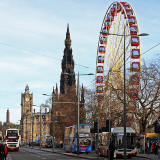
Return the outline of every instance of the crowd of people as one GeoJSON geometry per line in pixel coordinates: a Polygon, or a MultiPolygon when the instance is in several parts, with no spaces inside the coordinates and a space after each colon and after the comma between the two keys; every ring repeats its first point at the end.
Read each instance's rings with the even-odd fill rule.
{"type": "MultiPolygon", "coordinates": [[[[147,140],[147,142],[145,144],[145,153],[150,154],[156,154],[157,156],[158,152],[159,145],[157,141],[151,141],[147,140]]],[[[139,151],[139,153],[144,153],[144,142],[139,140],[137,143],[137,148],[139,151]]]]}
{"type": "Polygon", "coordinates": [[[0,143],[0,160],[6,160],[8,152],[7,147],[8,146],[4,143],[0,143]]]}
{"type": "Polygon", "coordinates": [[[159,148],[158,142],[152,142],[148,141],[146,144],[146,151],[148,154],[151,153],[158,154],[158,146],[159,148]]]}

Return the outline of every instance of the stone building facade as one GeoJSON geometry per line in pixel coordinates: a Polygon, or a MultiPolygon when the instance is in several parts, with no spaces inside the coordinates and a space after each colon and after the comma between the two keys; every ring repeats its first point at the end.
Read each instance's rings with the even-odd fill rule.
{"type": "Polygon", "coordinates": [[[44,106],[40,107],[42,108],[42,112],[37,112],[36,114],[35,109],[33,111],[33,95],[29,90],[29,86],[27,85],[25,89],[25,92],[21,94],[21,131],[22,141],[25,142],[29,143],[30,142],[35,141],[36,138],[40,137],[40,133],[41,131],[41,135],[50,135],[50,131],[51,115],[51,111],[50,109],[48,113],[46,107],[45,109],[45,113],[43,110],[44,110],[44,106]]]}

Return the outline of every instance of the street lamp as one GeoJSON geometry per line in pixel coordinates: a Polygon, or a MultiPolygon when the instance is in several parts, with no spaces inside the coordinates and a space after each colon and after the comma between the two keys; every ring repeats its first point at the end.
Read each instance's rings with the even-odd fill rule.
{"type": "MultiPolygon", "coordinates": [[[[42,119],[41,121],[42,116],[41,118],[41,113],[42,107],[41,109],[42,105],[40,105],[40,147],[41,150],[41,140],[42,136],[41,133],[41,129],[42,125],[41,127],[41,123],[42,119]]],[[[39,106],[35,105],[32,105],[38,107],[39,107],[39,106]]]]}
{"type": "MultiPolygon", "coordinates": [[[[126,139],[126,64],[125,60],[126,56],[125,49],[125,41],[127,36],[132,36],[130,35],[126,35],[126,26],[124,26],[124,34],[118,34],[106,33],[109,35],[123,36],[124,38],[124,56],[123,58],[124,62],[123,66],[124,64],[124,76],[123,74],[124,80],[124,91],[123,96],[124,100],[123,113],[123,118],[124,132],[124,159],[126,160],[126,146],[127,148],[126,139]]],[[[140,33],[142,34],[138,34],[138,36],[147,36],[150,34],[144,33],[140,33]]]]}

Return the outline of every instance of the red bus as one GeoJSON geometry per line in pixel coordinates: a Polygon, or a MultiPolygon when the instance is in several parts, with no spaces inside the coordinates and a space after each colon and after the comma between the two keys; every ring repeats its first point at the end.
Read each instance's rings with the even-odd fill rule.
{"type": "Polygon", "coordinates": [[[19,129],[15,129],[13,128],[11,129],[7,129],[6,132],[6,143],[8,150],[15,150],[19,151],[20,137],[19,133],[19,129]]]}

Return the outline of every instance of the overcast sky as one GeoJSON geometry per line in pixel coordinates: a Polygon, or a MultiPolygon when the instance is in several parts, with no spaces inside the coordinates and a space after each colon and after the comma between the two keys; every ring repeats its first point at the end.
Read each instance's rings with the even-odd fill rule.
{"type": "MultiPolygon", "coordinates": [[[[97,46],[99,34],[104,15],[113,0],[0,0],[0,78],[0,121],[6,121],[6,111],[8,107],[10,110],[10,116],[11,122],[17,123],[20,119],[21,107],[20,105],[21,101],[21,94],[24,90],[27,83],[34,95],[33,99],[35,106],[45,102],[47,98],[41,95],[44,93],[51,94],[53,86],[57,83],[59,87],[61,68],[61,62],[63,54],[65,37],[67,27],[67,23],[69,23],[72,43],[73,57],[76,64],[75,67],[75,72],[86,73],[95,73],[96,63],[97,46]],[[82,65],[88,67],[88,68],[80,66],[82,65]]],[[[160,42],[160,16],[159,12],[160,0],[129,0],[128,2],[132,5],[136,13],[138,19],[140,32],[150,33],[150,36],[141,38],[141,43],[142,53],[149,49],[153,46],[160,42]]],[[[160,45],[146,54],[142,56],[142,60],[150,61],[156,57],[160,52],[160,45]]],[[[89,88],[94,86],[94,76],[90,77],[80,77],[80,83],[84,83],[84,86],[89,88]]]]}

